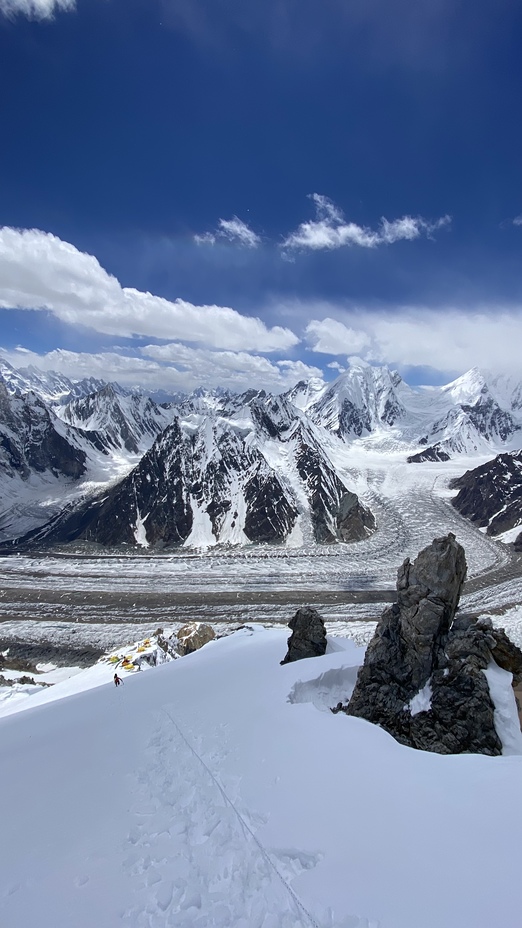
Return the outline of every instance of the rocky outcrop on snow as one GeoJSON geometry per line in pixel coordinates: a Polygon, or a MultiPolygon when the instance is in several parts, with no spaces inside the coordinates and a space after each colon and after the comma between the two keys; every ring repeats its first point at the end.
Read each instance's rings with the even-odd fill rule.
{"type": "Polygon", "coordinates": [[[457,543],[454,534],[450,533],[421,551],[413,564],[407,558],[399,569],[397,584],[398,602],[385,610],[368,648],[350,701],[343,711],[382,726],[399,741],[412,747],[442,753],[481,753],[493,755],[502,753],[502,745],[494,724],[494,709],[485,672],[493,659],[501,667],[514,671],[517,680],[522,669],[522,653],[510,643],[504,633],[493,629],[490,620],[477,620],[474,616],[455,615],[466,572],[465,550],[457,543]]]}
{"type": "Polygon", "coordinates": [[[317,611],[311,607],[301,607],[295,614],[288,624],[293,633],[288,639],[288,651],[281,664],[287,663],[311,657],[321,656],[325,653],[327,641],[324,621],[317,611]]]}
{"type": "Polygon", "coordinates": [[[522,524],[522,452],[500,454],[495,459],[467,472],[461,477],[453,480],[449,486],[460,491],[452,501],[453,506],[463,515],[482,528],[486,528],[487,535],[495,536],[522,524]]]}
{"type": "Polygon", "coordinates": [[[181,656],[185,656],[199,649],[216,637],[214,630],[210,625],[199,622],[192,622],[183,626],[178,630],[177,637],[177,648],[178,652],[181,656]]]}

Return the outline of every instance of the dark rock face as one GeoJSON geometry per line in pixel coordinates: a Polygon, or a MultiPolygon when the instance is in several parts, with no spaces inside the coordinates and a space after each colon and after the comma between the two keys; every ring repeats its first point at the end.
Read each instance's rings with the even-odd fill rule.
{"type": "Polygon", "coordinates": [[[337,537],[344,542],[363,540],[376,529],[376,525],[375,519],[372,512],[361,504],[356,494],[346,490],[342,495],[339,501],[339,505],[336,515],[337,537]]]}
{"type": "Polygon", "coordinates": [[[249,404],[253,420],[257,425],[258,429],[268,437],[272,439],[283,440],[295,421],[296,412],[291,403],[283,397],[260,397],[256,396],[249,404]]]}
{"type": "Polygon", "coordinates": [[[418,453],[407,457],[407,463],[421,463],[430,461],[445,461],[450,460],[450,455],[439,446],[436,444],[418,453]]]}
{"type": "Polygon", "coordinates": [[[83,431],[98,448],[106,453],[109,449],[124,448],[131,453],[136,454],[143,450],[142,443],[151,444],[146,438],[153,439],[166,427],[169,418],[165,410],[156,405],[151,399],[137,394],[122,395],[110,383],[94,393],[74,400],[65,405],[61,414],[64,421],[83,431]]]}
{"type": "Polygon", "coordinates": [[[281,664],[284,664],[306,658],[324,655],[326,648],[326,632],[323,620],[317,611],[310,607],[304,607],[299,609],[289,623],[292,634],[288,640],[288,651],[281,664]]]}
{"type": "Polygon", "coordinates": [[[217,429],[210,424],[199,433],[187,436],[176,419],[164,431],[132,472],[99,500],[75,512],[55,525],[46,539],[52,542],[80,540],[112,546],[141,544],[145,535],[147,547],[177,547],[189,539],[197,512],[203,513],[208,520],[214,537],[219,541],[226,518],[233,524],[240,519],[238,495],[242,494],[245,507],[243,531],[249,542],[280,543],[288,536],[298,516],[297,510],[283,488],[277,476],[255,449],[249,449],[241,437],[230,431],[217,429]]]}
{"type": "Polygon", "coordinates": [[[136,544],[137,513],[142,512],[147,515],[146,527],[149,544],[153,545],[177,546],[189,536],[193,521],[188,492],[179,466],[178,453],[182,438],[179,426],[176,421],[166,433],[166,440],[173,453],[166,468],[159,445],[154,445],[128,477],[107,494],[101,506],[90,514],[88,524],[84,524],[76,537],[106,545],[136,544]]]}
{"type": "Polygon", "coordinates": [[[342,437],[352,435],[359,437],[364,433],[370,433],[372,424],[368,408],[358,408],[352,401],[345,399],[340,410],[338,434],[342,437]]]}
{"type": "Polygon", "coordinates": [[[506,441],[520,428],[509,412],[501,409],[491,396],[480,396],[478,401],[473,405],[462,404],[461,408],[468,417],[473,426],[488,440],[498,437],[502,441],[506,441]]]}
{"type": "Polygon", "coordinates": [[[375,518],[369,509],[361,504],[357,496],[346,488],[309,436],[302,430],[297,434],[296,463],[299,475],[305,487],[309,502],[315,540],[320,543],[331,543],[335,541],[352,542],[362,540],[372,533],[376,527],[375,518]]]}
{"type": "Polygon", "coordinates": [[[28,479],[32,472],[43,473],[48,472],[54,475],[77,479],[85,472],[86,453],[75,445],[73,432],[60,425],[55,417],[35,394],[29,393],[24,396],[10,396],[4,383],[0,381],[0,470],[12,477],[16,473],[24,480],[28,479]]]}
{"type": "Polygon", "coordinates": [[[522,523],[522,452],[500,454],[493,460],[472,470],[466,472],[463,476],[452,481],[451,487],[460,491],[452,501],[453,506],[463,515],[479,526],[487,528],[487,534],[495,536],[522,523]]]}
{"type": "Polygon", "coordinates": [[[466,572],[465,550],[457,543],[454,535],[450,533],[421,551],[412,565],[408,558],[399,569],[397,582],[398,602],[385,610],[369,646],[350,701],[343,711],[382,726],[399,741],[412,747],[442,753],[481,753],[493,755],[501,754],[501,744],[494,726],[493,707],[484,671],[493,656],[498,664],[506,669],[516,669],[517,674],[522,671],[522,655],[502,632],[494,630],[489,622],[465,615],[454,618],[466,572]]]}
{"type": "Polygon", "coordinates": [[[260,543],[282,543],[290,532],[297,518],[298,512],[286,495],[275,474],[265,474],[260,467],[245,486],[245,499],[247,507],[244,528],[245,533],[250,541],[260,543]]]}

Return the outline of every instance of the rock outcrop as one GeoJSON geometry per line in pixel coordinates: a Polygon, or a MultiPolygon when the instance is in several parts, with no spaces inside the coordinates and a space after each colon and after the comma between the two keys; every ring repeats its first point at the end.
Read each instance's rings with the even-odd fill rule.
{"type": "Polygon", "coordinates": [[[351,699],[342,711],[380,725],[399,741],[412,747],[442,753],[481,753],[493,755],[502,753],[502,746],[494,724],[494,709],[484,671],[493,657],[498,665],[513,672],[515,684],[522,674],[522,654],[509,640],[502,630],[493,629],[490,620],[468,615],[455,616],[466,571],[465,551],[451,532],[421,551],[413,564],[407,559],[399,569],[397,584],[398,601],[384,611],[368,648],[351,699]]]}
{"type": "Polygon", "coordinates": [[[488,535],[497,536],[522,524],[522,451],[517,452],[500,454],[495,459],[468,471],[462,476],[451,481],[450,487],[459,491],[452,501],[452,505],[464,516],[485,530],[488,535]]]}
{"type": "Polygon", "coordinates": [[[215,638],[215,632],[211,626],[200,622],[192,622],[183,626],[178,630],[177,639],[178,640],[177,649],[180,655],[185,656],[201,648],[207,643],[215,638]]]}
{"type": "Polygon", "coordinates": [[[288,639],[288,652],[280,664],[284,664],[306,658],[320,656],[326,652],[326,632],[323,619],[313,607],[301,607],[289,622],[289,627],[292,631],[292,635],[288,639]]]}

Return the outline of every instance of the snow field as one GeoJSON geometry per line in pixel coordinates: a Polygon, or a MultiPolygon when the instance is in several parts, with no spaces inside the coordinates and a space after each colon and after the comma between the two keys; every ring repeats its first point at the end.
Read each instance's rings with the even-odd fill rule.
{"type": "Polygon", "coordinates": [[[171,928],[412,928],[486,928],[518,925],[518,836],[522,829],[521,757],[439,756],[406,749],[374,725],[327,711],[329,707],[350,694],[363,651],[348,641],[334,638],[325,657],[279,666],[286,649],[287,630],[248,628],[211,643],[198,652],[145,673],[126,676],[123,688],[102,684],[112,676],[112,667],[101,664],[35,697],[41,704],[1,720],[0,790],[10,799],[3,812],[0,851],[0,910],[6,926],[48,925],[53,928],[171,928]],[[74,694],[74,687],[86,685],[89,673],[94,690],[74,694]],[[57,701],[61,687],[72,695],[57,701]]]}

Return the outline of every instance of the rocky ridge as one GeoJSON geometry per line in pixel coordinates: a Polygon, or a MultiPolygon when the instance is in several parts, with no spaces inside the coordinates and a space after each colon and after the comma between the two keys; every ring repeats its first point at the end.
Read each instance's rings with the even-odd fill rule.
{"type": "MultiPolygon", "coordinates": [[[[449,486],[459,491],[452,501],[453,506],[463,515],[481,528],[485,528],[488,535],[496,536],[522,525],[522,452],[500,454],[493,460],[466,472],[463,476],[453,480],[449,486]]],[[[522,548],[522,532],[516,541],[522,548]]]]}
{"type": "Polygon", "coordinates": [[[399,741],[412,747],[444,754],[469,752],[496,755],[503,751],[495,726],[494,709],[485,672],[493,662],[512,673],[514,686],[522,677],[522,653],[512,644],[504,633],[493,628],[490,621],[456,613],[466,570],[465,553],[450,532],[420,552],[413,565],[408,557],[399,569],[397,583],[398,602],[384,611],[359,671],[355,688],[348,704],[336,709],[382,726],[399,741]]]}
{"type": "Polygon", "coordinates": [[[292,633],[287,642],[288,648],[287,653],[281,663],[282,665],[299,660],[324,655],[326,651],[327,639],[324,621],[318,612],[313,607],[307,606],[299,609],[288,623],[292,633]]]}
{"type": "Polygon", "coordinates": [[[0,480],[14,476],[25,482],[34,473],[85,483],[87,489],[69,492],[65,509],[55,491],[50,509],[43,485],[40,498],[33,495],[30,513],[25,503],[23,486],[17,490],[13,480],[5,497],[2,540],[63,542],[78,539],[105,545],[130,545],[138,547],[236,545],[253,543],[326,544],[363,540],[378,527],[364,499],[355,494],[357,475],[349,454],[365,452],[401,455],[412,463],[446,460],[460,454],[486,454],[514,446],[522,440],[522,386],[472,371],[443,388],[411,388],[397,372],[356,361],[332,383],[300,383],[285,394],[275,397],[255,388],[237,396],[226,390],[198,390],[173,404],[159,406],[144,395],[88,380],[75,383],[54,373],[2,368],[9,380],[3,404],[32,407],[29,426],[22,416],[0,435],[0,480]],[[47,416],[50,427],[34,429],[34,422],[47,416]],[[40,395],[20,392],[26,385],[38,387],[40,395]],[[30,430],[37,434],[38,441],[27,441],[30,430]],[[42,527],[42,519],[51,514],[53,520],[42,527]]]}
{"type": "Polygon", "coordinates": [[[86,470],[86,453],[76,439],[74,432],[61,423],[36,394],[28,393],[23,396],[10,395],[5,385],[0,379],[0,473],[10,478],[28,479],[31,475],[48,473],[54,477],[79,478],[86,470]]]}

